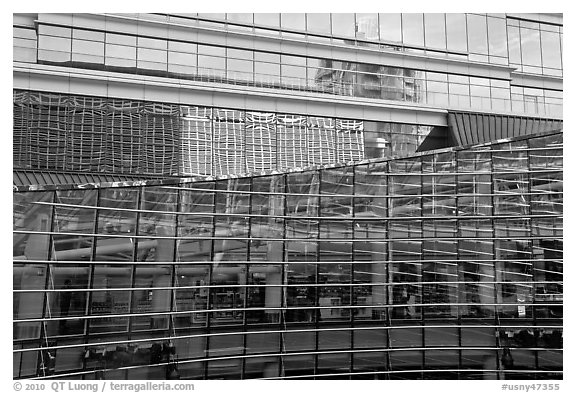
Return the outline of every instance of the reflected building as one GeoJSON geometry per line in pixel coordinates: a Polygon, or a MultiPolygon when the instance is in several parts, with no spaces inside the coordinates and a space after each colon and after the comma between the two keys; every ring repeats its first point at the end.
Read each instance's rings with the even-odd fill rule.
{"type": "Polygon", "coordinates": [[[15,379],[561,379],[563,374],[563,308],[562,15],[553,14],[14,14],[13,159],[14,164],[13,223],[13,369],[15,379]]]}

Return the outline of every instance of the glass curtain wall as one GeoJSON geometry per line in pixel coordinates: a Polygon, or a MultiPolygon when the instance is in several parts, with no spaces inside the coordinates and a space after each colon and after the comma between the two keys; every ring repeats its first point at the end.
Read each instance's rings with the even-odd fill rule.
{"type": "MultiPolygon", "coordinates": [[[[255,87],[296,90],[326,94],[423,103],[441,107],[464,108],[479,108],[483,110],[514,111],[538,114],[556,115],[561,112],[561,103],[553,96],[540,98],[541,106],[523,105],[529,99],[511,94],[509,81],[486,78],[461,77],[454,75],[350,61],[333,58],[324,59],[194,43],[129,36],[118,33],[95,33],[80,28],[56,27],[41,24],[39,28],[38,61],[42,63],[171,77],[255,87]]],[[[492,63],[507,64],[517,65],[522,71],[561,76],[560,34],[557,26],[546,27],[537,23],[532,28],[510,25],[515,21],[495,17],[470,14],[405,14],[396,22],[394,14],[381,14],[380,31],[388,31],[391,40],[398,39],[396,31],[407,40],[419,43],[425,39],[428,46],[466,51],[468,47],[475,60],[490,59],[492,63]]],[[[334,14],[332,18],[338,20],[352,14],[334,14]]],[[[329,18],[330,14],[317,14],[317,18],[329,18]]],[[[369,25],[375,25],[374,20],[368,14],[369,25]]]]}
{"type": "MultiPolygon", "coordinates": [[[[14,378],[166,379],[176,371],[184,379],[296,378],[489,379],[562,379],[562,247],[562,132],[542,135],[464,149],[445,150],[392,160],[374,160],[352,165],[207,181],[169,181],[95,189],[71,188],[32,191],[18,188],[14,193],[13,246],[14,378]]],[[[265,119],[232,117],[229,113],[220,115],[223,123],[260,122],[259,129],[272,132],[265,119]]],[[[298,132],[298,118],[285,118],[282,127],[298,132]]]]}

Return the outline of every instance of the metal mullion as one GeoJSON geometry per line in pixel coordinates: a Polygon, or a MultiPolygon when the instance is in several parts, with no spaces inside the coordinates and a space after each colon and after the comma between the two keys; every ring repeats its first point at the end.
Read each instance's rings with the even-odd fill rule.
{"type": "MultiPolygon", "coordinates": [[[[462,307],[458,306],[457,326],[458,342],[458,369],[463,370],[462,361],[462,307]]],[[[462,233],[459,216],[460,216],[458,207],[459,205],[459,192],[458,194],[459,175],[454,176],[455,181],[454,194],[456,208],[455,213],[456,230],[457,238],[460,238],[462,233]]],[[[461,285],[466,285],[464,279],[464,273],[462,273],[462,278],[460,281],[460,275],[462,264],[461,253],[460,242],[456,240],[457,249],[456,250],[456,258],[457,262],[456,269],[457,276],[459,283],[457,284],[458,294],[459,298],[462,294],[461,285]]],[[[455,173],[459,173],[460,165],[460,155],[455,151],[453,154],[455,173]]],[[[460,372],[458,372],[458,378],[460,378],[460,372]]],[[[460,299],[458,299],[459,303],[460,299]]]]}
{"type": "MultiPolygon", "coordinates": [[[[248,289],[247,284],[249,277],[249,264],[243,264],[244,268],[245,276],[243,288],[244,288],[243,301],[243,309],[242,314],[243,322],[242,324],[244,333],[247,331],[247,313],[246,309],[248,305],[248,289]]],[[[251,240],[247,240],[246,245],[246,261],[250,262],[251,256],[251,240]]],[[[242,361],[240,379],[245,379],[246,360],[244,358],[242,361]]],[[[251,193],[248,197],[248,212],[250,216],[252,212],[253,194],[251,193]]],[[[246,356],[247,335],[243,333],[242,338],[243,345],[242,354],[246,356]]],[[[252,234],[252,217],[248,221],[248,238],[251,238],[252,234]]],[[[254,179],[251,179],[248,187],[252,192],[254,179]]],[[[242,273],[242,268],[240,270],[242,273]]]]}
{"type": "MultiPolygon", "coordinates": [[[[537,323],[535,301],[535,287],[536,279],[535,275],[534,256],[534,240],[530,240],[530,248],[531,252],[529,256],[531,258],[532,262],[530,266],[532,271],[532,275],[531,293],[532,301],[530,306],[532,315],[532,325],[536,327],[537,323]]],[[[531,163],[533,155],[527,152],[527,158],[528,176],[527,187],[528,195],[525,196],[528,200],[528,215],[531,216],[532,214],[532,205],[531,188],[532,190],[531,181],[531,163]]],[[[539,370],[539,355],[537,351],[533,351],[533,356],[534,354],[535,369],[539,370]]],[[[534,227],[533,222],[533,218],[529,218],[530,226],[530,233],[532,238],[534,237],[533,230],[534,227]]],[[[529,142],[528,141],[528,149],[532,143],[529,142]]],[[[543,67],[543,62],[541,62],[541,63],[543,67]]]]}
{"type": "MultiPolygon", "coordinates": [[[[35,374],[38,375],[42,363],[44,363],[44,351],[42,348],[44,340],[48,345],[48,339],[45,326],[46,322],[44,321],[39,322],[40,328],[39,337],[37,340],[38,356],[36,360],[36,367],[35,374]]],[[[44,290],[48,289],[49,284],[52,273],[51,264],[46,265],[46,275],[44,283],[44,290]]],[[[47,258],[49,262],[52,255],[52,249],[54,241],[53,236],[55,235],[50,235],[48,242],[47,258]]],[[[42,297],[42,318],[45,319],[47,306],[47,295],[45,291],[42,297]]],[[[51,210],[51,217],[50,227],[53,232],[54,230],[56,219],[56,213],[54,205],[51,210]]],[[[56,199],[56,191],[52,191],[52,200],[56,199]]]]}
{"type": "MultiPolygon", "coordinates": [[[[494,314],[494,321],[496,341],[496,369],[498,370],[496,376],[500,380],[502,376],[500,352],[501,345],[499,332],[500,322],[498,314],[498,284],[494,284],[493,291],[494,289],[494,303],[495,305],[493,310],[494,314]]],[[[493,217],[495,213],[494,175],[493,168],[493,158],[494,150],[489,151],[490,161],[490,176],[491,180],[490,185],[490,194],[492,216],[493,217]]],[[[493,266],[494,281],[497,282],[497,257],[496,252],[497,250],[495,238],[492,242],[493,266]]],[[[493,218],[491,220],[492,237],[494,237],[494,223],[493,218]]]]}
{"type": "MultiPolygon", "coordinates": [[[[170,315],[168,319],[168,329],[169,337],[176,337],[176,329],[174,321],[174,316],[173,312],[176,304],[175,298],[176,294],[175,288],[176,284],[176,267],[178,251],[178,240],[175,238],[173,248],[173,259],[175,263],[171,266],[172,277],[171,278],[171,286],[170,307],[169,309],[170,315]]],[[[179,189],[176,193],[176,198],[175,211],[178,211],[181,201],[181,193],[179,189]]],[[[175,215],[174,218],[175,226],[174,231],[175,235],[178,235],[179,225],[178,215],[175,215]]],[[[173,359],[176,365],[178,364],[177,359],[173,359]]],[[[172,339],[170,342],[173,343],[172,339]]]]}
{"type": "MultiPolygon", "coordinates": [[[[318,330],[320,326],[320,310],[316,307],[319,307],[319,275],[318,262],[320,262],[320,256],[322,249],[320,240],[321,228],[320,224],[322,219],[318,219],[316,226],[317,235],[316,236],[316,257],[315,270],[314,303],[314,324],[316,331],[314,335],[315,339],[314,351],[318,351],[319,347],[319,334],[318,330]]],[[[318,196],[314,196],[317,200],[317,214],[319,218],[322,214],[322,199],[321,195],[322,187],[322,170],[318,170],[314,172],[317,174],[318,196]]],[[[313,357],[314,361],[313,370],[313,375],[318,374],[318,355],[314,353],[313,357]]]]}
{"type": "MultiPolygon", "coordinates": [[[[351,247],[351,263],[349,264],[350,268],[350,303],[353,307],[356,303],[354,280],[355,274],[355,250],[356,252],[355,242],[352,242],[351,247]]],[[[352,180],[351,207],[352,217],[356,217],[356,201],[354,197],[356,190],[356,174],[357,166],[351,167],[352,173],[352,180]]],[[[354,308],[350,308],[350,325],[352,329],[350,333],[350,350],[354,350],[355,324],[354,308]]],[[[351,374],[354,370],[354,354],[351,352],[349,359],[349,364],[348,369],[351,374]]],[[[352,233],[351,234],[354,240],[356,237],[356,233],[355,226],[351,225],[351,229],[352,233]]]]}
{"type": "MultiPolygon", "coordinates": [[[[211,332],[211,323],[212,315],[209,311],[212,307],[212,290],[209,286],[207,289],[207,294],[206,309],[205,313],[206,319],[204,328],[207,332],[211,332]]],[[[213,238],[215,237],[216,225],[214,213],[216,213],[217,199],[216,197],[217,193],[217,182],[212,182],[212,213],[213,211],[212,220],[212,230],[211,234],[213,238]]],[[[212,286],[213,269],[215,253],[215,240],[211,239],[210,254],[210,260],[212,262],[208,264],[208,283],[212,286]]],[[[203,379],[207,379],[208,375],[208,365],[209,363],[208,358],[209,353],[210,337],[207,336],[205,342],[205,353],[203,365],[204,366],[203,379]]]]}
{"type": "MultiPolygon", "coordinates": [[[[283,309],[279,312],[281,333],[279,335],[279,353],[281,354],[285,353],[285,335],[287,330],[286,321],[286,310],[288,302],[286,298],[287,294],[285,289],[281,290],[280,304],[283,309]]],[[[286,220],[283,218],[282,231],[282,256],[281,281],[283,285],[288,285],[288,279],[287,270],[288,266],[286,252],[286,220]]],[[[279,377],[285,377],[284,356],[279,356],[279,377]]],[[[287,187],[287,174],[278,175],[280,180],[282,178],[283,190],[286,191],[287,187]]],[[[284,216],[287,209],[287,199],[284,194],[282,202],[283,212],[284,216]]]]}
{"type": "MultiPolygon", "coordinates": [[[[391,325],[391,319],[389,306],[390,296],[390,264],[394,262],[392,256],[392,251],[390,241],[390,213],[392,209],[392,201],[389,197],[391,184],[389,173],[389,163],[386,163],[386,174],[384,175],[386,187],[386,223],[385,221],[386,229],[386,265],[386,273],[385,278],[386,282],[384,287],[386,299],[386,306],[384,311],[385,323],[387,327],[386,338],[387,349],[391,349],[390,329],[391,325]]],[[[386,351],[386,358],[387,362],[386,367],[386,371],[391,371],[391,361],[390,352],[386,351]]],[[[388,380],[390,374],[386,374],[388,380]]]]}
{"type": "MultiPolygon", "coordinates": [[[[129,314],[132,315],[128,317],[128,330],[127,332],[129,340],[132,338],[132,332],[133,322],[136,317],[134,317],[133,308],[133,295],[134,291],[132,290],[135,286],[136,274],[136,264],[132,263],[131,266],[131,272],[129,296],[128,302],[129,306],[129,314]]],[[[138,259],[138,245],[139,237],[135,237],[134,239],[132,253],[132,261],[136,262],[138,259]]],[[[146,189],[144,186],[137,194],[136,206],[140,207],[141,209],[144,199],[143,195],[146,189]]],[[[140,230],[140,226],[141,212],[137,210],[136,215],[136,219],[135,234],[139,236],[140,230]]]]}
{"type": "MultiPolygon", "coordinates": [[[[85,315],[89,316],[93,314],[91,313],[92,307],[92,301],[95,271],[96,264],[92,263],[96,260],[96,251],[97,245],[95,236],[93,237],[92,244],[92,252],[90,260],[91,262],[89,265],[89,278],[87,290],[87,303],[85,306],[85,315]]],[[[84,341],[86,345],[90,343],[89,337],[91,324],[90,320],[84,322],[84,341]]],[[[99,216],[100,215],[98,210],[96,210],[94,216],[94,223],[93,230],[96,234],[98,230],[99,216]]],[[[96,196],[96,206],[100,205],[100,198],[101,190],[99,189],[96,196]]],[[[82,361],[83,365],[83,369],[86,369],[86,359],[84,356],[82,361]]]]}

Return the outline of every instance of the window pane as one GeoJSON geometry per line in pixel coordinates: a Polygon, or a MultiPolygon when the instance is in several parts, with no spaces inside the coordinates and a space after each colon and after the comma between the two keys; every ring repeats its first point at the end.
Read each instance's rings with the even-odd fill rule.
{"type": "Polygon", "coordinates": [[[247,24],[252,24],[253,22],[253,14],[249,13],[230,13],[226,14],[226,19],[230,21],[242,23],[247,24]]]}
{"type": "Polygon", "coordinates": [[[306,14],[307,18],[307,31],[313,33],[318,33],[325,34],[329,35],[331,30],[330,27],[330,14],[326,13],[310,13],[306,14]]]}
{"type": "Polygon", "coordinates": [[[387,14],[379,14],[380,38],[381,40],[385,41],[402,42],[402,27],[401,14],[397,13],[389,13],[391,14],[385,13],[387,14]]]}
{"type": "Polygon", "coordinates": [[[332,15],[332,34],[335,36],[351,37],[354,38],[355,34],[355,27],[354,14],[350,13],[336,13],[332,15]]]}
{"type": "Polygon", "coordinates": [[[358,13],[356,16],[356,38],[361,39],[374,40],[378,40],[378,14],[358,13]]]}
{"type": "Polygon", "coordinates": [[[475,53],[488,54],[487,33],[487,26],[486,17],[477,15],[467,14],[468,28],[468,41],[469,47],[471,52],[475,53]]]}
{"type": "Polygon", "coordinates": [[[224,20],[226,15],[225,13],[199,13],[198,16],[202,18],[224,20]]]}
{"type": "Polygon", "coordinates": [[[520,38],[520,34],[519,27],[512,26],[508,26],[508,41],[509,59],[510,63],[517,64],[521,64],[520,38]]]}
{"type": "Polygon", "coordinates": [[[558,69],[562,68],[561,58],[560,43],[560,35],[553,32],[541,31],[542,48],[542,52],[543,66],[547,68],[553,68],[558,69]]]}
{"type": "Polygon", "coordinates": [[[423,14],[402,14],[402,21],[403,43],[407,45],[411,45],[424,46],[424,33],[423,14]]]}
{"type": "Polygon", "coordinates": [[[291,29],[305,31],[306,27],[305,13],[288,13],[286,14],[281,14],[281,25],[282,29],[291,29]]]}
{"type": "Polygon", "coordinates": [[[278,28],[280,27],[280,14],[276,13],[255,13],[254,16],[254,24],[278,28]]]}
{"type": "Polygon", "coordinates": [[[446,48],[446,38],[445,19],[444,14],[440,13],[435,14],[424,14],[425,26],[425,34],[426,46],[428,47],[444,49],[446,48]]]}
{"type": "Polygon", "coordinates": [[[505,19],[488,17],[489,53],[496,56],[506,57],[508,52],[507,51],[506,28],[506,23],[505,19]]]}
{"type": "Polygon", "coordinates": [[[540,32],[537,30],[529,29],[525,28],[521,28],[520,31],[521,38],[522,60],[522,64],[526,65],[537,66],[541,66],[541,55],[540,36],[540,32]]]}
{"type": "Polygon", "coordinates": [[[464,14],[446,14],[447,50],[462,51],[467,51],[467,40],[466,17],[464,14]]]}

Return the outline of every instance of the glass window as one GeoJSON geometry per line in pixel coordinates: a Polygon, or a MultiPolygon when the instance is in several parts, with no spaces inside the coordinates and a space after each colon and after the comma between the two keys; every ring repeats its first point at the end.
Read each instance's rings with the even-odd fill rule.
{"type": "Polygon", "coordinates": [[[442,49],[446,49],[446,35],[445,18],[445,14],[441,13],[435,13],[431,14],[424,14],[425,28],[425,41],[426,47],[437,48],[442,49]]]}
{"type": "Polygon", "coordinates": [[[87,41],[83,40],[73,39],[72,44],[72,61],[83,61],[99,63],[104,63],[104,43],[102,42],[87,41]]]}
{"type": "Polygon", "coordinates": [[[253,14],[249,13],[227,13],[225,18],[229,21],[237,22],[245,24],[252,24],[253,22],[253,14]]]}
{"type": "Polygon", "coordinates": [[[408,14],[402,14],[402,22],[403,42],[405,45],[409,45],[424,46],[424,29],[423,14],[419,13],[412,13],[408,14]]]}
{"type": "Polygon", "coordinates": [[[136,56],[136,48],[127,46],[107,44],[106,47],[106,58],[117,58],[130,59],[135,60],[136,56]]]}
{"type": "Polygon", "coordinates": [[[281,74],[283,83],[298,85],[306,85],[306,58],[294,56],[281,55],[281,74]]]}
{"type": "Polygon", "coordinates": [[[355,38],[355,33],[356,27],[355,25],[354,14],[350,13],[333,13],[332,16],[332,35],[338,37],[348,37],[355,38]]]}
{"type": "Polygon", "coordinates": [[[317,33],[329,35],[331,31],[330,22],[330,13],[306,13],[307,21],[306,30],[311,33],[317,33]]]}
{"type": "Polygon", "coordinates": [[[302,13],[282,13],[281,16],[281,25],[282,29],[287,29],[305,31],[306,29],[306,14],[302,13]]]}
{"type": "Polygon", "coordinates": [[[39,25],[38,30],[40,35],[48,35],[58,37],[63,37],[70,38],[72,33],[71,29],[69,28],[60,27],[47,25],[39,25]]]}
{"type": "Polygon", "coordinates": [[[153,39],[141,37],[138,37],[138,47],[141,47],[155,49],[162,49],[166,50],[167,48],[167,41],[165,40],[153,39]]]}
{"type": "Polygon", "coordinates": [[[238,79],[246,79],[253,80],[253,60],[252,62],[253,52],[251,51],[238,50],[229,48],[227,50],[227,74],[229,78],[238,79]]]}
{"type": "Polygon", "coordinates": [[[104,41],[105,34],[103,32],[99,32],[79,29],[73,29],[72,34],[73,32],[73,38],[95,41],[105,42],[104,41]]]}
{"type": "Polygon", "coordinates": [[[137,37],[133,36],[124,35],[120,34],[106,33],[106,43],[109,44],[116,44],[121,45],[136,46],[137,37]]]}
{"type": "Polygon", "coordinates": [[[374,40],[378,40],[379,36],[378,31],[378,14],[360,13],[356,13],[356,38],[359,39],[374,40]]]}
{"type": "Polygon", "coordinates": [[[168,71],[171,72],[191,75],[196,73],[196,67],[197,56],[179,53],[169,53],[168,71]]]}
{"type": "Polygon", "coordinates": [[[381,13],[379,15],[380,39],[384,41],[402,42],[402,23],[401,14],[397,13],[381,13]]]}
{"type": "Polygon", "coordinates": [[[254,24],[257,25],[269,26],[270,27],[279,28],[280,26],[280,14],[276,13],[255,13],[254,16],[254,24]]]}
{"type": "Polygon", "coordinates": [[[495,56],[506,57],[508,52],[507,50],[506,27],[506,23],[505,19],[498,18],[488,17],[488,27],[489,49],[489,54],[495,56]]]}
{"type": "Polygon", "coordinates": [[[487,27],[486,16],[483,16],[471,14],[467,14],[468,41],[468,45],[470,52],[484,54],[488,54],[487,27]]]}
{"type": "Polygon", "coordinates": [[[226,14],[224,13],[198,13],[198,17],[203,18],[212,19],[223,20],[226,18],[226,14]]]}
{"type": "Polygon", "coordinates": [[[159,50],[143,48],[138,48],[138,54],[137,52],[138,60],[138,68],[147,68],[160,69],[167,70],[167,52],[164,50],[159,50]]]}
{"type": "Polygon", "coordinates": [[[467,46],[467,37],[466,16],[463,14],[452,14],[448,13],[450,14],[446,14],[446,22],[447,44],[447,49],[449,50],[466,52],[468,47],[467,46]]]}
{"type": "Polygon", "coordinates": [[[168,71],[192,74],[196,72],[197,58],[197,44],[183,43],[169,42],[168,63],[168,71]]]}
{"type": "Polygon", "coordinates": [[[226,59],[225,58],[225,48],[215,47],[210,46],[198,45],[198,73],[204,74],[211,75],[223,76],[224,74],[226,59]]]}
{"type": "Polygon", "coordinates": [[[264,83],[278,83],[280,79],[280,55],[276,54],[271,54],[259,52],[254,52],[254,78],[255,82],[260,81],[264,83]]]}
{"type": "Polygon", "coordinates": [[[71,51],[71,38],[66,38],[56,37],[40,35],[38,42],[39,56],[39,60],[58,61],[70,61],[71,51]]]}
{"type": "Polygon", "coordinates": [[[535,66],[541,66],[542,62],[541,55],[540,32],[537,30],[525,28],[520,28],[521,43],[522,57],[522,64],[526,65],[535,66]]]}
{"type": "Polygon", "coordinates": [[[519,27],[513,26],[508,26],[508,51],[509,59],[510,63],[517,64],[521,64],[520,36],[520,32],[519,27]]]}
{"type": "Polygon", "coordinates": [[[96,245],[95,256],[97,260],[125,260],[130,261],[133,257],[134,239],[116,236],[127,236],[136,234],[136,223],[137,215],[135,211],[130,211],[136,209],[136,203],[139,191],[136,189],[110,188],[100,190],[100,195],[99,206],[106,208],[98,212],[98,223],[97,230],[99,234],[104,234],[109,236],[99,236],[96,240],[96,245]]]}
{"type": "Polygon", "coordinates": [[[542,54],[543,66],[547,68],[562,69],[562,57],[560,47],[560,35],[557,33],[545,31],[541,31],[542,49],[542,54]]]}

